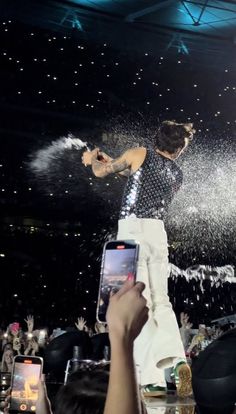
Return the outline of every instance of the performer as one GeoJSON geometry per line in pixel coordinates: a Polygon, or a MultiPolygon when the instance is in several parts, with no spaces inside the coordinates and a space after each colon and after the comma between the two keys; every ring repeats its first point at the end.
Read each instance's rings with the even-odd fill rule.
{"type": "Polygon", "coordinates": [[[83,153],[82,161],[85,166],[91,165],[93,173],[98,177],[104,177],[113,173],[120,173],[129,177],[124,192],[121,206],[117,238],[121,240],[134,239],[140,243],[140,253],[137,276],[137,280],[145,283],[146,287],[144,293],[149,309],[149,319],[134,344],[134,356],[137,367],[140,374],[138,379],[142,387],[143,396],[165,396],[166,386],[164,375],[164,368],[173,367],[178,396],[184,397],[192,394],[191,379],[191,370],[186,361],[185,354],[176,319],[168,295],[168,252],[167,237],[164,226],[164,220],[169,206],[174,196],[181,186],[183,177],[181,170],[174,161],[179,157],[192,139],[195,132],[191,123],[180,124],[173,121],[163,121],[156,134],[154,148],[139,147],[130,149],[118,158],[114,160],[97,149],[83,153]]]}

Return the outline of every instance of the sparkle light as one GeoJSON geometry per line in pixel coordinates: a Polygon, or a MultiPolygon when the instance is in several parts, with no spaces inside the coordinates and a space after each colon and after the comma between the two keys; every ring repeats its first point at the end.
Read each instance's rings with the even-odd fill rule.
{"type": "MultiPolygon", "coordinates": [[[[186,56],[176,57],[171,61],[168,53],[163,57],[158,49],[155,56],[143,51],[131,60],[125,50],[120,54],[105,43],[98,48],[91,45],[84,39],[82,45],[78,45],[78,41],[69,36],[51,34],[45,38],[45,32],[29,28],[21,46],[17,49],[17,36],[13,42],[14,32],[14,21],[9,34],[3,31],[8,29],[3,21],[2,30],[4,38],[9,37],[9,44],[2,42],[1,66],[6,72],[3,79],[8,78],[5,90],[4,105],[19,105],[23,111],[32,106],[32,112],[62,114],[65,120],[64,130],[68,124],[66,119],[78,115],[78,126],[80,120],[92,113],[95,120],[107,113],[112,114],[120,110],[119,116],[126,121],[120,126],[120,119],[106,123],[106,128],[116,132],[116,137],[113,141],[110,137],[105,148],[117,155],[129,146],[146,144],[144,134],[152,136],[153,120],[174,119],[181,121],[192,120],[196,126],[198,133],[188,152],[178,162],[183,168],[185,179],[182,189],[174,201],[170,215],[169,225],[171,230],[185,244],[192,236],[194,241],[200,239],[210,247],[226,251],[224,244],[227,231],[233,233],[236,204],[234,191],[235,185],[235,161],[228,149],[216,145],[215,148],[204,150],[198,144],[218,142],[214,135],[218,129],[225,139],[234,141],[235,114],[229,108],[235,108],[235,86],[234,71],[229,67],[221,66],[218,77],[211,76],[204,78],[200,70],[181,78],[180,71],[187,72],[187,66],[192,64],[186,56]],[[127,115],[129,108],[136,113],[136,119],[131,121],[127,115]],[[69,53],[77,58],[68,62],[69,53]],[[27,81],[32,77],[32,85],[27,81]],[[204,217],[205,225],[201,224],[204,217]],[[195,144],[198,150],[194,150],[195,144]],[[212,242],[217,246],[211,246],[212,242]]],[[[120,177],[115,176],[113,180],[109,181],[88,177],[88,170],[76,169],[74,164],[79,163],[85,138],[81,135],[80,143],[74,136],[58,138],[61,119],[55,128],[45,121],[45,125],[39,133],[42,137],[39,150],[31,155],[30,172],[34,172],[34,182],[18,179],[10,181],[10,167],[1,154],[5,169],[1,169],[1,192],[3,203],[7,203],[6,211],[12,211],[14,206],[21,207],[21,198],[30,205],[37,204],[37,189],[40,182],[48,179],[50,170],[55,167],[54,179],[46,187],[43,209],[65,202],[73,204],[73,211],[78,201],[83,204],[86,197],[88,202],[97,198],[109,210],[109,204],[117,195],[122,182],[120,177]],[[65,157],[73,161],[64,163],[65,157]],[[72,199],[77,189],[77,198],[72,199]]],[[[96,261],[93,256],[89,256],[89,250],[84,240],[84,230],[76,227],[63,227],[59,230],[56,223],[51,225],[45,221],[44,229],[37,225],[22,226],[21,231],[33,239],[44,232],[50,241],[54,242],[59,234],[63,237],[63,244],[74,243],[83,256],[87,257],[94,271],[93,265],[96,261]]],[[[81,292],[92,293],[82,281],[88,281],[87,273],[94,273],[87,270],[87,261],[84,266],[79,264],[84,271],[79,272],[78,282],[81,292]]],[[[104,222],[104,229],[91,234],[90,244],[96,243],[101,244],[108,231],[104,222]]],[[[20,227],[14,219],[14,224],[4,224],[12,238],[20,227]]],[[[39,285],[45,296],[51,285],[41,284],[48,280],[46,275],[39,285]]],[[[21,165],[17,170],[17,176],[25,173],[21,165]]],[[[183,303],[194,304],[196,300],[189,298],[183,303]]],[[[207,258],[208,252],[205,246],[201,256],[207,258]]],[[[30,285],[30,280],[25,269],[25,278],[30,285]]],[[[204,307],[212,307],[209,299],[204,307]]],[[[38,122],[31,129],[36,133],[38,122]]],[[[57,307],[57,303],[49,304],[50,308],[57,307]]],[[[86,312],[90,307],[80,306],[86,312]]],[[[196,258],[192,255],[191,260],[196,263],[196,258]]],[[[25,132],[32,134],[30,127],[25,132]]],[[[71,129],[76,128],[71,121],[71,129]]],[[[91,295],[91,304],[95,303],[91,295]]],[[[2,260],[3,265],[9,260],[2,260]]],[[[89,137],[91,131],[86,131],[89,137]]],[[[181,247],[183,253],[186,247],[181,247]]],[[[3,252],[0,257],[6,257],[3,252]]],[[[97,278],[92,275],[93,281],[97,278]]]]}

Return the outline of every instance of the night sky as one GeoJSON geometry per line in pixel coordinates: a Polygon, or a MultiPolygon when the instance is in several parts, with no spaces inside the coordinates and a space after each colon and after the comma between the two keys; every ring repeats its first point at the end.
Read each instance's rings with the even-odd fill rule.
{"type": "MultiPolygon", "coordinates": [[[[161,120],[193,121],[197,134],[188,151],[179,161],[185,176],[184,186],[173,205],[166,223],[169,237],[171,262],[183,269],[199,264],[216,266],[235,265],[236,198],[235,194],[236,178],[235,142],[236,134],[236,80],[234,64],[229,60],[213,68],[194,60],[194,56],[178,53],[155,54],[117,50],[109,42],[100,44],[80,39],[70,30],[67,36],[25,25],[14,20],[0,22],[1,114],[0,169],[0,270],[2,287],[0,291],[1,323],[3,328],[14,319],[22,321],[27,314],[34,314],[38,327],[71,325],[77,316],[84,316],[90,323],[94,322],[102,247],[108,236],[115,233],[120,201],[125,180],[116,176],[100,180],[93,177],[90,170],[81,165],[82,150],[73,145],[52,155],[46,170],[35,172],[31,167],[42,149],[48,150],[69,137],[87,142],[90,148],[97,145],[115,157],[130,146],[152,145],[154,132],[161,120]]],[[[189,312],[194,323],[235,312],[235,297],[233,286],[226,282],[216,289],[207,280],[204,295],[197,281],[188,282],[183,278],[170,281],[170,297],[177,313],[184,310],[189,312]]]]}

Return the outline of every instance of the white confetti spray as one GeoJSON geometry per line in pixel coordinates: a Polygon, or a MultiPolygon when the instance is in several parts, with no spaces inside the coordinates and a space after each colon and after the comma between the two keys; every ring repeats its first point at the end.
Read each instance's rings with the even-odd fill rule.
{"type": "Polygon", "coordinates": [[[71,133],[66,137],[62,137],[58,140],[52,141],[52,143],[46,147],[37,151],[33,159],[29,164],[31,169],[36,173],[40,174],[41,173],[45,173],[50,168],[50,164],[66,150],[74,149],[79,150],[86,148],[89,150],[87,143],[78,138],[74,137],[71,133]]]}
{"type": "Polygon", "coordinates": [[[199,280],[199,281],[206,280],[211,280],[211,286],[216,285],[219,281],[223,283],[227,282],[232,283],[236,283],[235,271],[233,266],[229,265],[219,267],[215,267],[203,265],[198,265],[192,266],[184,270],[183,270],[172,264],[169,265],[170,273],[170,277],[173,279],[179,276],[184,276],[188,281],[192,279],[199,280]]]}

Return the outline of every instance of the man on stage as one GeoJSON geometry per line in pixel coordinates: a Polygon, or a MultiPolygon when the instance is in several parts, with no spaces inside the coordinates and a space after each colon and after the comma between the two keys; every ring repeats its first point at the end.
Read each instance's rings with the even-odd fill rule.
{"type": "Polygon", "coordinates": [[[91,165],[93,173],[98,177],[104,177],[113,173],[117,173],[128,176],[121,206],[117,238],[121,240],[134,239],[140,243],[140,253],[137,276],[137,280],[145,283],[146,287],[144,292],[149,310],[149,318],[141,333],[135,341],[134,350],[135,363],[140,374],[138,380],[142,387],[143,396],[165,396],[166,386],[164,375],[164,368],[172,367],[179,396],[184,397],[190,395],[192,391],[191,382],[191,370],[187,364],[177,322],[168,295],[168,251],[167,238],[163,221],[174,196],[181,186],[183,177],[181,170],[174,161],[179,157],[192,139],[195,132],[191,123],[180,124],[173,121],[163,121],[156,134],[154,148],[148,148],[140,147],[129,149],[117,159],[112,159],[97,148],[91,152],[87,151],[83,153],[82,161],[85,166],[91,165]]]}

